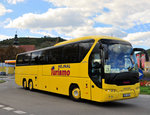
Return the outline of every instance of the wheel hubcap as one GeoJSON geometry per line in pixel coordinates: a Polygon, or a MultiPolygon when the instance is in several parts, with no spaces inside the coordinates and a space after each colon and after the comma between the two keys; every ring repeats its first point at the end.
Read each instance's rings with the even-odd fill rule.
{"type": "Polygon", "coordinates": [[[79,95],[78,91],[74,91],[74,96],[78,96],[79,95]]]}
{"type": "Polygon", "coordinates": [[[72,95],[75,99],[79,99],[80,97],[80,89],[79,88],[75,88],[72,92],[72,95]]]}

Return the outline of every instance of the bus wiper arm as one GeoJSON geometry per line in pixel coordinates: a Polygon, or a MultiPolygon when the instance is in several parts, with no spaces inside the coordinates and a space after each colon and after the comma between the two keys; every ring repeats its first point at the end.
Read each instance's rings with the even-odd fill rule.
{"type": "Polygon", "coordinates": [[[134,66],[130,67],[129,65],[128,69],[129,71],[133,70],[134,66]]]}

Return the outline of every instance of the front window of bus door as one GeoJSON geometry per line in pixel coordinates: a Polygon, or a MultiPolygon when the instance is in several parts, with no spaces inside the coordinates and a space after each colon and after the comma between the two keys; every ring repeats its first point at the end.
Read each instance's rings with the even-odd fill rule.
{"type": "Polygon", "coordinates": [[[100,53],[93,53],[91,56],[91,78],[93,81],[97,86],[101,86],[101,62],[100,53]]]}

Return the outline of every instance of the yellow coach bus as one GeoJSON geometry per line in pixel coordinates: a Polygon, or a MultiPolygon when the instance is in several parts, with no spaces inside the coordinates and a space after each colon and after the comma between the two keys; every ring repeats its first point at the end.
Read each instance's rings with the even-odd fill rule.
{"type": "MultiPolygon", "coordinates": [[[[143,51],[146,53],[144,49],[137,48],[133,48],[129,42],[116,38],[104,36],[86,36],[88,37],[83,37],[66,41],[59,43],[54,46],[45,48],[38,50],[22,53],[17,55],[16,63],[15,76],[15,82],[19,85],[24,87],[22,88],[27,88],[31,90],[35,89],[47,91],[51,92],[70,96],[74,100],[85,99],[100,102],[105,102],[109,101],[125,99],[137,97],[139,95],[140,89],[138,69],[136,58],[134,52],[137,51],[143,51]]],[[[146,58],[147,60],[147,53],[146,58]]]]}

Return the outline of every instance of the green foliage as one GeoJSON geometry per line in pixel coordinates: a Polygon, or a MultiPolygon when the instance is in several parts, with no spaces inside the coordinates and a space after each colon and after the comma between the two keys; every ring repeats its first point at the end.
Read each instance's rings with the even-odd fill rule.
{"type": "Polygon", "coordinates": [[[22,48],[18,48],[10,45],[7,47],[0,47],[0,62],[4,62],[6,60],[11,60],[16,59],[16,55],[19,53],[25,52],[24,51],[22,48]]]}
{"type": "Polygon", "coordinates": [[[140,80],[140,84],[144,84],[142,85],[141,85],[140,89],[140,93],[143,94],[149,94],[150,96],[150,86],[149,85],[145,85],[150,82],[149,79],[150,81],[150,72],[144,72],[144,76],[142,80],[140,80]]]}
{"type": "MultiPolygon", "coordinates": [[[[60,38],[45,37],[43,38],[34,38],[24,37],[20,37],[19,39],[18,37],[19,45],[35,45],[36,49],[38,49],[51,46],[55,44],[57,43],[55,42],[59,42],[66,41],[64,39],[60,38]]],[[[1,41],[0,42],[0,46],[13,45],[14,39],[13,37],[13,39],[9,39],[1,41]]]]}
{"type": "Polygon", "coordinates": [[[0,80],[0,83],[4,83],[6,81],[4,80],[0,80]]]}
{"type": "Polygon", "coordinates": [[[150,86],[141,86],[140,89],[140,94],[146,94],[150,95],[150,86]]]}
{"type": "MultiPolygon", "coordinates": [[[[18,38],[19,44],[20,45],[35,45],[36,49],[44,48],[45,47],[49,47],[54,45],[58,42],[60,42],[65,41],[65,40],[59,37],[51,38],[53,37],[46,37],[46,36],[43,38],[36,38],[22,37],[18,38]]],[[[0,42],[0,62],[4,62],[5,60],[14,59],[15,59],[17,54],[20,53],[24,52],[24,50],[20,48],[14,47],[13,45],[14,41],[14,37],[13,39],[9,39],[1,41],[0,42]]]]}
{"type": "Polygon", "coordinates": [[[149,57],[150,55],[150,49],[147,50],[149,57]]]}

